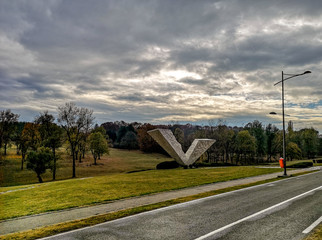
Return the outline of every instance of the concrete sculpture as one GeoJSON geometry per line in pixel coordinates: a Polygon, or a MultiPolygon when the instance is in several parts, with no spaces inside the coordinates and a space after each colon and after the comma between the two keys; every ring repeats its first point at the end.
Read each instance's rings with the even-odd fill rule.
{"type": "Polygon", "coordinates": [[[170,129],[155,129],[147,132],[162,148],[182,166],[189,166],[193,164],[205,151],[215,143],[215,140],[211,139],[195,139],[191,145],[186,153],[183,152],[181,144],[178,142],[170,129]]]}

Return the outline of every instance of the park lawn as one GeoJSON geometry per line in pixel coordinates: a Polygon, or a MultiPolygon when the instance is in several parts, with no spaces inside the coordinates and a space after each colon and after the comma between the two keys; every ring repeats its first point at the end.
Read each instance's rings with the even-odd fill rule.
{"type": "Polygon", "coordinates": [[[280,169],[270,168],[242,167],[226,167],[222,168],[179,169],[165,170],[152,170],[148,171],[131,173],[111,174],[104,176],[72,179],[45,183],[20,186],[21,190],[16,187],[0,187],[0,203],[1,207],[0,220],[16,217],[81,206],[91,205],[104,202],[125,198],[159,192],[217,182],[227,181],[235,179],[248,177],[282,171],[280,169]]]}
{"type": "MultiPolygon", "coordinates": [[[[90,153],[87,154],[80,164],[77,160],[76,167],[76,175],[81,178],[86,177],[99,176],[116,173],[124,173],[134,171],[140,171],[144,170],[155,169],[156,165],[161,162],[172,160],[172,159],[164,155],[156,153],[151,153],[147,154],[137,150],[132,150],[132,151],[110,148],[110,155],[103,155],[99,161],[98,159],[98,165],[93,165],[93,159],[90,153]]],[[[38,182],[36,175],[33,171],[26,169],[26,162],[24,165],[24,170],[20,170],[21,166],[21,156],[15,154],[15,149],[9,149],[9,155],[1,157],[3,158],[0,162],[0,187],[9,186],[24,185],[38,182]]],[[[59,154],[61,156],[57,163],[58,170],[57,168],[56,180],[70,179],[72,175],[72,158],[65,153],[64,149],[60,149],[59,154]]],[[[52,172],[48,170],[42,175],[44,182],[52,181],[52,172]]]]}

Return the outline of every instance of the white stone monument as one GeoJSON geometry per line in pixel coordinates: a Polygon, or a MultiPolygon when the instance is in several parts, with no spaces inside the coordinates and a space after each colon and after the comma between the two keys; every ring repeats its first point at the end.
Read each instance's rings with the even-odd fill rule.
{"type": "Polygon", "coordinates": [[[183,152],[181,144],[178,142],[170,129],[155,129],[147,132],[162,148],[182,166],[189,166],[193,164],[205,151],[214,144],[216,140],[210,139],[195,139],[191,145],[186,153],[183,152]]]}

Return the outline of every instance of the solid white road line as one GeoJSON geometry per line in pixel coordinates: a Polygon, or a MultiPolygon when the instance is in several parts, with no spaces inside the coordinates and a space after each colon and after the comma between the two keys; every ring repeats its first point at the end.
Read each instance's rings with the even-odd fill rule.
{"type": "Polygon", "coordinates": [[[302,233],[306,234],[310,232],[311,230],[312,232],[312,228],[313,229],[319,224],[322,222],[322,216],[318,219],[312,224],[302,232],[302,233]]]}
{"type": "Polygon", "coordinates": [[[232,223],[218,229],[207,234],[196,239],[194,240],[202,240],[214,235],[218,233],[236,225],[240,223],[248,220],[252,218],[256,217],[282,205],[295,200],[313,192],[314,192],[317,190],[322,190],[322,186],[319,187],[304,193],[289,199],[282,202],[278,204],[272,206],[263,210],[251,215],[232,223]]]}

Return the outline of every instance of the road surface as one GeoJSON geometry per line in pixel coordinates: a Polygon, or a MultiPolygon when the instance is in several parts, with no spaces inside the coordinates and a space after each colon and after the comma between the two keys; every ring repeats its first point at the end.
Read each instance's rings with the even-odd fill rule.
{"type": "Polygon", "coordinates": [[[274,240],[285,239],[303,239],[313,223],[319,221],[322,215],[322,171],[297,177],[289,178],[280,181],[222,194],[164,208],[116,220],[50,237],[43,239],[76,239],[123,239],[154,239],[185,239],[199,240],[206,239],[257,239],[270,239],[274,240]]]}

